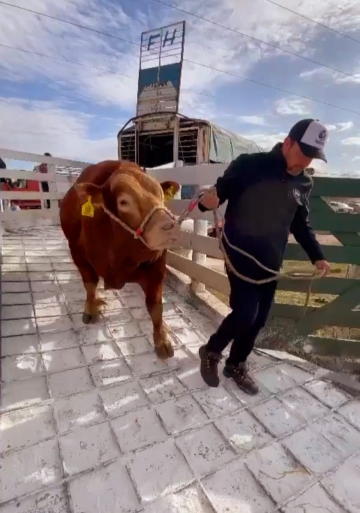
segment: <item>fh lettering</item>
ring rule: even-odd
[[[168,46],[172,46],[175,42],[177,29],[174,29],[170,35],[169,30],[166,31],[165,35],[160,43],[162,47]],[[158,39],[162,37],[161,36],[158,32],[158,34],[154,34],[149,36],[149,38],[147,48],[148,51],[156,44]]]

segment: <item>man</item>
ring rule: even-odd
[[[200,211],[212,210],[228,200],[225,216],[224,233],[230,244],[246,251],[268,268],[278,271],[282,265],[284,252],[290,232],[303,248],[316,268],[328,274],[330,269],[309,223],[309,198],[312,188],[312,180],[304,171],[314,158],[326,161],[324,149],[328,136],[327,128],[317,120],[304,119],[293,126],[283,143],[278,143],[269,153],[243,154],[232,161],[222,177],[218,178],[216,185],[205,192],[199,204]],[[247,372],[246,361],[254,346],[257,335],[266,322],[274,298],[277,281],[260,285],[250,283],[240,279],[227,268],[230,285],[230,313],[209,340],[199,351],[201,362],[200,372],[205,382],[211,387],[219,386],[218,364],[227,345],[234,340],[224,368],[224,376],[233,379],[240,388],[248,394],[258,393],[258,386]],[[261,268],[252,260],[233,250],[223,238],[223,243],[233,267],[243,275],[256,281],[273,276]]]

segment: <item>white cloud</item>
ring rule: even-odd
[[[182,0],[177,6],[231,28],[233,32],[151,2],[137,3],[126,2],[124,7],[106,0],[63,0],[57,3],[50,0],[27,0],[27,8],[72,21],[138,43],[142,31],[186,18],[187,22],[184,66],[182,78],[181,113],[212,119],[216,113],[215,100],[202,94],[216,95],[219,85],[238,82],[238,78],[189,63],[194,61],[247,77],[255,64],[285,54],[275,48],[264,45],[240,35],[236,31],[243,32],[270,44],[308,55],[312,53],[311,44],[323,30],[290,12],[260,0],[253,0],[246,9],[246,17],[238,0],[224,0],[220,10],[218,0]],[[21,85],[45,82],[56,90],[64,105],[64,96],[71,94],[83,102],[121,108],[128,119],[135,111],[139,50],[137,46],[13,8],[0,4],[0,43],[81,63],[86,67],[78,66],[0,47],[0,72],[2,80],[9,80]],[[360,25],[359,0],[347,0],[345,12],[323,1],[292,0],[294,9],[318,20],[326,19],[326,23],[339,30],[353,30]],[[61,109],[61,105],[42,105],[43,122],[51,125],[50,113],[60,116],[68,131],[72,127],[73,139],[79,146],[66,139],[62,148],[54,147],[54,154],[67,150],[71,155],[83,152],[88,140],[87,123],[81,114]],[[302,100],[283,100],[278,104],[279,114],[306,115],[309,111],[309,105]],[[34,139],[25,138],[26,144],[48,149],[55,143],[54,133],[45,129]],[[35,119],[34,104],[21,105],[14,101],[13,106],[16,119],[20,119],[18,109],[22,108],[26,119]],[[24,126],[10,123],[13,131],[1,136],[11,143],[18,140],[18,128]],[[262,126],[262,116],[244,116],[242,122]],[[96,151],[101,155],[104,144],[104,140]],[[109,70],[114,73],[88,68],[86,66]],[[126,78],[118,74],[130,75],[135,78]],[[12,118],[11,109],[6,112]],[[80,136],[74,133],[80,129]],[[92,148],[97,146],[92,140]],[[113,138],[116,144],[116,131]]]
[[[246,138],[254,141],[261,147],[266,151],[268,151],[276,144],[283,141],[288,134],[285,132],[277,132],[279,133],[269,134],[258,133],[254,134],[242,134]]]
[[[89,124],[95,117],[73,110],[65,110],[51,102],[32,102],[20,100],[5,101],[0,97],[0,147],[15,150],[42,154],[49,151],[53,156],[78,159],[85,161],[98,161],[117,158],[117,142],[115,125],[113,135],[93,140],[89,135]],[[118,126],[122,124],[121,119]]]
[[[354,157],[351,161],[353,162],[359,160],[360,160],[360,156],[358,156]]]
[[[284,98],[277,101],[275,105],[275,110],[277,114],[282,115],[302,115],[302,116],[310,114],[311,110],[310,107],[310,103],[308,100],[287,98]]]
[[[341,141],[341,144],[349,146],[360,146],[360,134],[359,136],[349,137]]]
[[[348,130],[354,127],[354,123],[351,121],[347,122],[338,123],[337,126],[339,127],[338,131],[341,132]]]
[[[243,116],[240,116],[239,119],[241,121],[248,124],[263,126],[266,124],[266,121],[264,117],[263,116],[251,115],[245,116],[247,115]]]
[[[317,78],[324,78],[329,79],[337,84],[355,84],[360,83],[360,75],[358,68],[352,72],[350,70],[348,71],[349,75],[324,67],[318,67],[311,70],[300,73],[299,77],[308,80],[313,80]]]

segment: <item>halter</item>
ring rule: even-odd
[[[153,250],[147,243],[143,236],[144,230],[147,224],[156,212],[161,210],[166,212],[169,216],[169,217],[175,221],[177,221],[176,217],[172,213],[171,211],[164,206],[157,206],[153,207],[145,217],[138,228],[135,230],[133,229],[127,224],[115,215],[103,205],[102,206],[104,211],[111,219],[117,223],[123,228],[133,235],[134,239],[138,239],[145,245],[149,248]]]

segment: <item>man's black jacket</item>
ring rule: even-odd
[[[252,255],[264,265],[274,270],[279,270],[282,264],[289,233],[293,234],[297,242],[303,247],[312,263],[325,258],[309,223],[309,197],[313,184],[311,177],[304,172],[297,176],[293,176],[287,172],[286,162],[281,150],[283,144],[279,143],[269,153],[243,154],[232,161],[222,177],[219,177],[215,186],[221,204],[228,200],[225,216],[225,225],[224,230],[229,242]],[[254,279],[261,279],[270,275],[261,269],[251,260],[232,250],[223,241],[231,262],[238,271]],[[205,207],[199,203],[199,210],[206,211]]]

